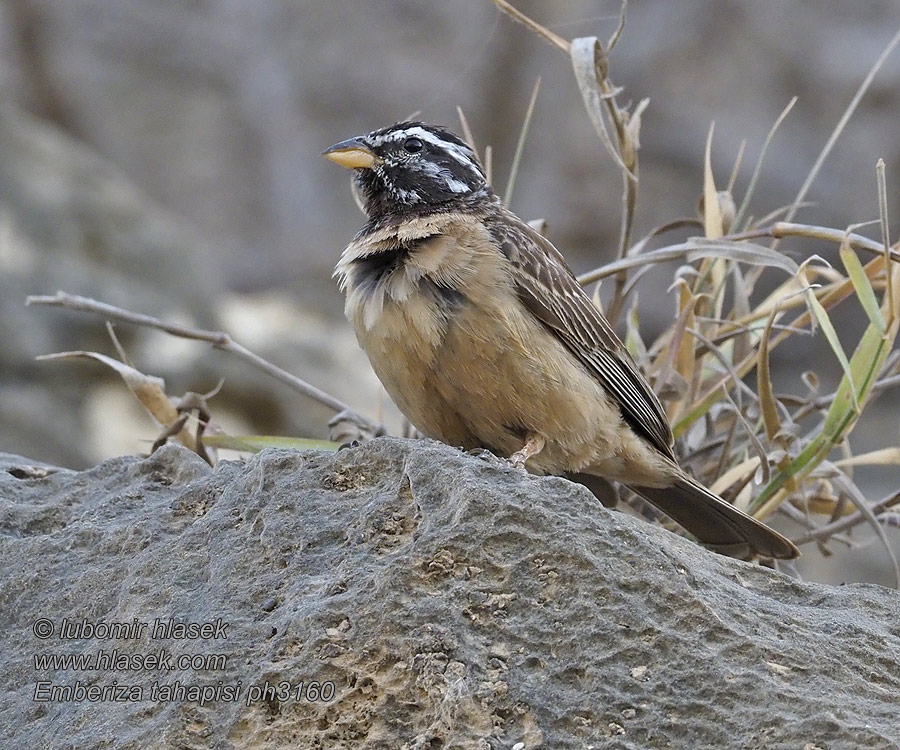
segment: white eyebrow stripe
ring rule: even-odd
[[[469,165],[475,166],[471,153],[467,153],[457,144],[443,139],[431,132],[419,126],[393,132],[379,139],[383,142],[392,142],[411,137],[416,137],[444,150],[461,163]]]

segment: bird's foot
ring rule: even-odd
[[[521,449],[510,456],[509,460],[512,466],[521,470],[525,471],[526,462],[532,457],[540,453],[544,449],[546,442],[544,437],[533,433],[529,433],[526,440],[525,444]]]

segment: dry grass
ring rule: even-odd
[[[776,130],[795,102],[790,102],[770,132],[740,205],[733,194],[737,162],[726,189],[718,190],[710,158],[712,127],[707,141],[702,192],[702,234],[681,243],[650,249],[653,242],[686,222],[665,223],[634,244],[630,239],[637,193],[640,119],[646,104],[642,101],[631,112],[616,103],[621,90],[611,79],[609,53],[622,32],[625,14],[607,46],[594,37],[565,41],[502,0],[492,0],[503,11],[569,56],[592,125],[623,176],[621,240],[617,260],[579,277],[583,285],[610,277],[616,282],[606,314],[614,323],[625,311],[628,347],[665,401],[685,463],[701,481],[761,519],[780,509],[803,529],[793,540],[798,543],[851,542],[843,533],[866,520],[885,543],[900,584],[900,570],[885,538],[882,524],[896,524],[900,490],[875,502],[868,501],[853,481],[854,466],[900,466],[900,445],[861,455],[853,455],[849,438],[861,415],[884,390],[900,383],[900,352],[894,348],[900,320],[900,255],[889,241],[884,163],[876,166],[881,230],[880,241],[867,239],[848,229],[808,226],[792,222],[820,168],[882,63],[900,40],[899,32],[875,63],[829,139],[793,203],[758,222],[748,218],[754,188],[763,174],[764,155]],[[769,362],[772,349],[818,331],[840,365],[843,377],[834,393],[821,394],[814,373],[806,375],[807,392],[797,395],[775,394]],[[651,343],[641,340],[634,285],[646,269],[674,259],[685,261],[674,281],[679,311],[670,327]],[[843,268],[833,268],[816,255],[798,264],[778,250],[780,241],[790,236],[837,243]],[[842,303],[861,305],[869,324],[849,354],[843,347],[830,319],[836,307]],[[761,278],[773,274],[781,275],[781,283],[770,294],[757,293]]]

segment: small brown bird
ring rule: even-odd
[[[592,474],[627,485],[712,548],[733,554],[748,551],[765,557],[791,559],[800,553],[790,541],[701,486],[677,465],[667,415],[640,370],[554,246],[511,212],[494,193],[472,148],[449,130],[417,122],[405,122],[333,145],[323,155],[354,172],[354,186],[369,220],[345,250],[334,272],[346,294],[346,313],[379,379],[402,412],[425,435],[465,449],[485,448],[539,474]]]

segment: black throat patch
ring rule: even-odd
[[[354,259],[352,263],[359,279],[371,280],[371,284],[377,284],[381,279],[401,266],[410,254],[411,248],[399,245],[382,251]]]
[[[380,284],[389,283],[388,278],[405,264],[411,255],[430,240],[439,235],[430,235],[396,245],[368,255],[352,260],[353,280],[356,286],[367,296],[375,293]],[[461,291],[443,282],[425,275],[417,280],[418,294],[430,296],[438,305],[441,311],[447,313],[453,309],[457,309],[466,303],[467,299]]]

